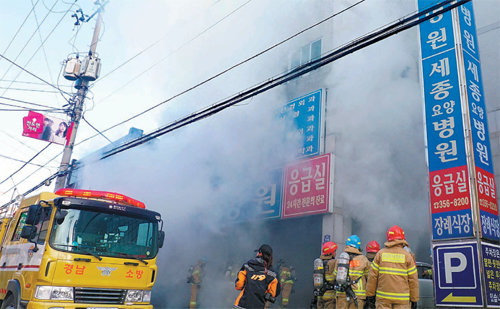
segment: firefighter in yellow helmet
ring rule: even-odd
[[[294,284],[296,280],[295,275],[295,271],[293,267],[285,262],[282,258],[279,262],[278,270],[279,268],[281,283],[281,292],[282,296],[281,303],[281,308],[287,308],[289,304],[289,298],[293,288],[293,284]]]
[[[334,273],[336,277],[337,303],[337,309],[362,309],[364,306],[364,301],[366,297],[366,283],[368,274],[370,267],[370,263],[366,257],[360,252],[361,243],[360,238],[356,235],[351,235],[346,241],[346,246],[343,253],[337,259],[336,269]]]
[[[366,300],[368,308],[375,308],[376,301],[376,309],[384,309],[388,308],[401,309],[416,309],[419,296],[419,286],[417,270],[414,259],[409,252],[403,248],[409,244],[405,241],[404,231],[398,226],[392,226],[387,233],[387,241],[384,248],[377,253],[372,263],[368,278]]]
[[[190,298],[189,307],[191,309],[197,308],[197,298],[199,290],[200,290],[203,273],[204,268],[207,261],[203,258],[199,260],[195,266],[190,267],[190,275],[188,278],[187,282],[191,284],[191,294]]]
[[[335,309],[336,296],[334,288],[335,277],[334,274],[336,264],[335,259],[336,251],[338,247],[336,243],[329,241],[331,242],[325,242],[322,247],[322,253],[318,260],[317,258],[314,262],[319,261],[321,265],[320,268],[320,286],[317,286],[316,277],[315,280],[315,286],[313,302],[311,304],[311,308],[324,309]]]

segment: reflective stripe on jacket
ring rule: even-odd
[[[369,271],[370,267],[370,263],[366,257],[362,255],[359,250],[351,246],[346,246],[344,251],[348,253],[353,256],[349,264],[349,276],[352,281],[358,280],[357,283],[352,285],[352,288],[356,295],[361,299],[366,299],[366,286],[367,278]],[[345,292],[337,292],[337,296],[341,297],[345,297]],[[337,272],[337,268],[335,271],[335,277]]]
[[[396,241],[386,242],[385,247],[377,253],[371,265],[369,273],[366,294],[368,296],[377,296],[377,301],[381,301],[391,303],[406,304],[410,301],[417,302],[419,298],[419,290],[417,269],[413,257],[402,247],[409,244],[404,240],[394,240]]]

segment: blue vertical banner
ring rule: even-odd
[[[466,94],[470,118],[470,124],[472,135],[472,141],[479,207],[482,237],[488,239],[495,241],[500,240],[500,226],[497,196],[490,142],[483,86],[475,23],[472,2],[469,2],[459,7],[458,12],[461,46],[461,50],[463,58],[463,62],[462,66],[465,73]]]
[[[463,111],[461,101],[459,82],[459,66],[455,44],[452,12],[446,12],[420,24],[420,42],[422,58],[422,68],[428,153],[430,197],[432,218],[433,239],[443,239],[466,238],[473,236],[472,205],[469,180],[465,142],[465,132],[462,119]],[[419,10],[423,10],[440,1],[433,0],[418,0]]]
[[[292,100],[284,106],[281,112],[282,117],[291,117],[293,120],[294,130],[296,130],[302,138],[303,142],[297,150],[297,157],[309,157],[321,154],[323,150],[323,141],[324,123],[323,119],[325,105],[324,102],[324,89],[320,89],[308,94]]]

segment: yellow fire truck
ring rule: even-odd
[[[23,200],[14,215],[1,221],[0,234],[1,243],[0,254],[0,292],[1,308],[93,309],[128,308],[154,308],[150,305],[151,291],[157,275],[156,256],[164,241],[163,222],[159,213],[146,209],[142,202],[120,194],[108,192],[70,189],[61,189],[55,193],[42,193]]]

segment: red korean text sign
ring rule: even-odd
[[[285,168],[284,177],[284,197],[282,214],[283,218],[288,218],[309,215],[327,213],[331,211],[333,184],[333,158],[332,154],[325,154],[290,164]]]

